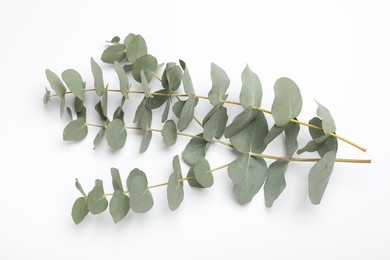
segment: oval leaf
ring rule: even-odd
[[[204,131],[203,136],[206,141],[211,142],[215,139],[213,138],[220,139],[223,134],[225,130],[228,118],[227,111],[228,110],[224,107],[218,107],[218,109],[213,111],[213,113],[209,119],[204,123],[203,124]]]
[[[187,174],[187,180],[188,184],[192,187],[201,188],[205,188],[201,185],[200,185],[198,181],[196,181],[194,171],[194,166],[195,165],[191,166]]]
[[[257,110],[254,110],[250,107],[248,107],[234,118],[232,122],[229,126],[227,126],[224,133],[226,138],[229,138],[233,136],[245,128],[250,124],[257,114]]]
[[[63,132],[63,140],[66,141],[79,141],[83,139],[87,136],[88,132],[88,128],[87,127],[85,118],[82,118],[82,117],[70,122],[64,129]]]
[[[83,101],[84,95],[84,83],[82,79],[80,74],[76,71],[72,69],[69,69],[64,71],[61,75],[63,80],[67,86],[72,92],[78,98]]]
[[[210,166],[207,160],[203,158],[197,161],[194,166],[194,173],[196,181],[203,187],[206,188],[210,187],[214,184],[214,180],[212,172],[210,170]]]
[[[318,107],[316,112],[318,116],[322,119],[322,127],[325,134],[327,134],[334,133],[336,130],[336,126],[333,118],[328,109],[316,101]]]
[[[183,200],[184,196],[183,183],[181,179],[182,179],[182,175],[179,158],[177,155],[173,158],[173,166],[174,172],[170,175],[168,183],[167,192],[168,201],[169,207],[172,211],[176,210],[180,205]]]
[[[274,202],[285,188],[286,187],[285,174],[288,165],[288,161],[277,160],[270,165],[268,169],[267,174],[266,180],[264,186],[264,194],[266,207],[272,207],[272,206]]]
[[[163,141],[166,145],[171,146],[175,144],[176,143],[177,135],[177,131],[175,123],[173,120],[170,120],[166,121],[163,127],[161,132],[163,139]]]
[[[103,187],[100,185],[95,185],[95,186],[92,191],[88,193],[87,200],[87,206],[89,211],[94,215],[99,214],[106,210],[107,206],[108,206],[108,202],[105,196]]]
[[[102,54],[101,59],[103,62],[113,64],[116,60],[117,62],[121,62],[125,59],[126,55],[126,46],[123,44],[114,44],[106,49]]]
[[[262,95],[262,87],[260,81],[258,77],[255,73],[251,71],[248,65],[247,64],[241,75],[242,84],[242,88],[240,94],[240,101],[241,105],[245,108],[250,107],[260,107],[261,103]]]
[[[211,104],[214,106],[220,103],[221,99],[225,96],[227,90],[230,84],[230,81],[225,71],[214,63],[212,63],[211,66],[211,70],[212,88],[208,94],[209,99]]]
[[[94,85],[96,92],[96,93],[98,96],[102,96],[104,91],[104,84],[103,75],[101,67],[97,64],[93,58],[91,56],[91,68],[94,79]]]
[[[148,148],[150,144],[152,137],[152,132],[150,131],[146,131],[143,136],[140,147],[139,152],[140,153],[144,153]]]
[[[296,118],[300,114],[302,107],[302,99],[300,91],[298,87],[295,82],[288,78],[283,77],[278,79],[275,83],[274,88],[275,96],[272,107],[271,112],[272,110],[272,115],[274,119],[277,126],[283,126],[289,123],[290,119]]]
[[[183,80],[183,85],[185,93],[189,96],[191,95],[195,95],[195,93],[193,85],[192,80],[187,67],[186,66],[183,73],[182,82]]]
[[[180,67],[181,66],[175,65],[168,69],[167,74],[168,88],[170,91],[174,91],[178,89],[181,84],[182,78],[182,71]],[[164,87],[166,86],[164,85],[163,85]]]
[[[338,148],[338,145],[337,138],[330,136],[323,144],[318,150],[319,155],[322,157],[329,151],[333,151],[337,152]],[[313,128],[309,128],[310,136],[314,139],[318,138],[324,135],[324,133],[322,130],[318,130]],[[322,120],[317,117],[315,117],[309,121],[309,123],[318,127],[322,127]]]
[[[115,119],[109,123],[106,132],[106,138],[108,143],[111,148],[115,149],[119,149],[123,148],[127,138],[127,132],[124,124],[122,120],[118,119]]]
[[[192,120],[194,115],[194,109],[196,105],[196,100],[195,95],[190,95],[186,101],[181,111],[178,123],[178,129],[180,132],[185,130],[188,127]]]
[[[114,64],[114,68],[118,76],[120,83],[120,89],[123,96],[127,99],[129,98],[128,92],[129,90],[129,80],[121,64],[115,61]]]
[[[147,52],[147,47],[145,39],[140,35],[136,35],[132,37],[131,40],[126,43],[126,55],[127,59],[131,62],[133,62],[140,57],[146,55],[148,51]]]
[[[115,190],[115,191],[110,201],[109,207],[110,213],[114,221],[114,223],[117,223],[125,217],[130,209],[129,198],[123,191],[124,190]]]
[[[60,78],[54,73],[48,69],[47,68],[45,72],[46,76],[47,80],[48,80],[51,87],[55,92],[61,99],[64,97],[66,90],[66,89]]]
[[[143,70],[148,83],[153,78],[152,71],[153,73],[156,69],[158,65],[157,59],[151,55],[148,54],[141,57],[140,57],[136,60],[135,61],[133,65],[132,72],[133,77],[137,82],[141,83],[141,70]]]
[[[182,154],[183,158],[183,159],[186,163],[190,165],[194,165],[199,159],[204,158],[206,153],[209,146],[209,143],[203,139],[201,134],[200,133],[196,139],[194,136],[186,146]]]
[[[152,208],[154,203],[152,195],[148,188],[147,178],[144,172],[136,168],[131,171],[127,180],[127,185],[129,192],[130,204],[130,208],[135,212],[140,213],[144,213],[148,211]]]
[[[85,197],[79,197],[74,203],[72,209],[72,214],[71,212],[72,218],[73,220],[76,225],[82,222],[83,219],[88,215],[89,211],[87,207],[87,198]]]
[[[94,144],[94,148],[93,149],[95,150],[97,146],[101,143],[102,139],[104,138],[106,129],[105,128],[101,128],[98,133],[94,139],[93,144]]]

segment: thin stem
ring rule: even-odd
[[[225,168],[229,166],[231,164],[229,163],[227,164],[226,164],[216,168],[210,170],[210,172],[214,172]]]

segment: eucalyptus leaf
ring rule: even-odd
[[[119,149],[123,148],[127,138],[127,132],[123,121],[119,119],[115,119],[109,123],[107,127],[106,133],[106,137],[108,144],[111,148],[116,150]]]
[[[162,115],[162,119],[161,122],[164,123],[167,119],[169,114],[171,101],[170,99],[167,99],[166,104],[164,111]]]
[[[94,80],[94,85],[96,93],[98,96],[102,96],[104,91],[104,84],[103,75],[101,67],[97,64],[93,58],[91,56],[91,68]]]
[[[286,129],[287,125],[286,125],[279,127],[275,123],[269,131],[267,135],[264,139],[264,142],[267,146],[270,143],[277,137]]]
[[[318,107],[316,112],[319,118],[320,117],[322,120],[322,127],[325,134],[330,134],[335,132],[336,130],[336,126],[333,118],[328,109],[316,101]]]
[[[330,136],[323,144],[318,150],[319,155],[322,157],[329,151],[333,151],[337,152],[338,148],[338,145],[337,138]],[[324,135],[324,133],[322,130],[318,130],[313,128],[309,128],[310,136],[314,139],[318,138]],[[314,126],[321,127],[322,125],[322,120],[317,117],[315,117],[309,121],[309,124],[316,125]]]
[[[286,187],[285,174],[288,165],[288,161],[277,160],[270,165],[267,171],[266,180],[264,186],[264,195],[266,207],[272,207],[272,206],[274,202],[285,188]]]
[[[123,96],[124,97],[127,99],[129,98],[129,93],[128,95],[129,87],[129,80],[121,64],[115,61],[114,64],[114,69],[116,72],[118,76],[120,84],[120,89]]]
[[[101,185],[95,185],[91,192],[88,193],[87,200],[87,207],[90,212],[95,215],[98,214],[103,213],[101,212],[105,211],[108,206],[108,202],[105,196],[103,186]]]
[[[153,76],[152,74],[156,69],[158,65],[157,59],[151,55],[147,54],[135,60],[133,64],[132,73],[133,77],[137,82],[141,83],[141,70],[143,70],[145,74],[148,83],[149,82],[150,82]]]
[[[185,162],[190,165],[194,165],[198,160],[204,158],[209,146],[209,143],[203,139],[202,134],[198,134],[196,138],[194,137],[192,138],[186,146],[182,154],[183,157],[182,157]]]
[[[130,202],[130,206],[133,211],[139,213],[144,213],[148,211],[152,208],[154,203],[152,195],[148,188],[148,183],[147,178],[144,172],[136,168],[131,171],[127,180],[127,185],[129,192]]]
[[[268,133],[268,129],[267,120],[266,120],[263,112],[257,111],[255,117],[248,126],[230,138],[230,141],[236,150],[242,153],[247,153],[251,152],[258,153],[262,153],[265,149],[267,145],[263,142],[265,137]]]
[[[94,144],[94,148],[93,149],[95,150],[97,146],[101,143],[102,139],[104,138],[106,129],[105,128],[101,128],[98,133],[94,139],[93,144]]]
[[[119,171],[117,168],[112,168],[110,169],[112,178],[112,184],[115,191],[118,190],[122,190],[123,192],[123,187]]]
[[[161,83],[164,89],[166,89],[170,94],[171,90],[170,83],[169,84],[168,77],[168,71],[175,66],[176,66],[176,63],[172,62],[168,62],[165,67],[164,71],[161,78]]]
[[[172,105],[172,110],[174,114],[177,118],[180,118],[180,115],[186,102],[186,101],[181,100],[176,102],[175,102],[173,106]]]
[[[140,153],[144,153],[148,148],[150,144],[152,137],[152,132],[150,131],[146,131],[146,133],[145,131],[142,139],[141,144],[139,151]]]
[[[50,101],[50,94],[51,94],[49,90],[46,88],[45,89],[45,93],[43,99],[43,103],[46,104]]]
[[[138,106],[136,110],[134,118],[133,123],[139,122],[141,120],[142,114],[144,110],[146,102],[146,100],[144,97]]]
[[[182,175],[179,158],[177,155],[173,158],[173,168],[174,172],[170,175],[168,183],[167,191],[167,195],[169,207],[172,211],[176,210],[180,205],[183,200],[184,196],[183,183],[181,180],[182,179]]]
[[[286,128],[285,131],[286,141],[287,157],[290,158],[293,156],[296,151],[298,147],[298,142],[297,140],[300,129],[300,125],[292,122],[291,122],[289,123],[288,123]]]
[[[143,131],[148,131],[149,128],[150,130],[152,119],[152,112],[149,108],[145,107],[144,108],[141,117],[141,127]]]
[[[77,117],[78,118],[82,118],[86,119],[87,112],[85,107],[83,105],[80,111],[76,113]]]
[[[167,71],[167,81],[168,79],[169,89],[170,91],[174,91],[178,89],[181,84],[183,75],[183,73],[180,67],[181,66],[176,65],[172,67]]]
[[[81,112],[82,108],[83,110],[84,105],[82,100],[77,97],[75,97],[74,108],[75,112],[77,113]]]
[[[108,101],[108,95],[106,90],[105,90],[102,96],[101,103],[102,110],[104,115],[106,116],[104,117],[107,117],[107,113]]]
[[[225,130],[228,118],[227,111],[226,107],[218,106],[218,109],[214,111],[209,119],[204,123],[203,124],[204,131],[203,136],[206,141],[211,142],[212,142],[214,138],[218,139],[221,138]]]
[[[115,119],[119,119],[123,121],[124,119],[124,112],[121,106],[119,106],[114,112],[113,116],[113,120]]]
[[[102,61],[106,63],[114,64],[115,60],[117,62],[122,62],[126,57],[126,46],[123,44],[114,44],[103,51],[101,58]]]
[[[110,213],[114,221],[114,223],[118,223],[121,220],[127,215],[130,208],[129,199],[129,197],[122,191],[124,190],[115,190],[113,195],[110,201],[109,207]]]
[[[77,178],[75,181],[75,187],[79,190],[81,194],[85,197],[87,196],[84,190],[78,180]]]
[[[317,138],[310,141],[302,148],[297,151],[298,154],[302,154],[304,152],[314,152],[319,150],[327,140],[329,137],[329,135],[324,135],[322,136]]]
[[[195,95],[195,91],[193,85],[192,80],[187,67],[183,66],[185,67],[184,70],[182,79],[183,83],[184,90],[185,92],[188,96],[193,95]]]
[[[195,165],[191,166],[187,174],[187,180],[188,184],[192,187],[200,188],[204,188],[195,178],[194,170],[194,166]]]
[[[179,58],[179,63],[182,69],[185,70],[186,69],[186,65],[185,61],[184,61],[180,59]]]
[[[46,76],[47,80],[48,80],[51,87],[55,92],[61,99],[64,98],[65,93],[66,91],[66,89],[62,81],[61,80],[55,73],[48,69],[47,68],[45,72]]]
[[[155,109],[160,107],[167,101],[168,97],[166,96],[155,95],[153,96],[148,98],[146,102],[146,106],[151,109]],[[167,94],[167,90],[163,89],[160,90],[155,93],[163,94]]]
[[[180,132],[184,131],[188,127],[192,120],[194,115],[194,109],[196,105],[197,102],[196,101],[195,95],[190,95],[186,101],[181,111],[178,123],[178,129]]]
[[[65,111],[65,104],[66,106],[65,101],[65,97],[63,97],[62,99],[61,97],[60,106],[60,117],[62,117]]]
[[[175,144],[176,143],[177,135],[177,130],[175,122],[173,120],[170,120],[166,121],[163,127],[161,132],[163,139],[163,141],[166,145],[171,146]]]
[[[146,100],[149,96],[150,88],[148,84],[144,70],[142,69],[140,73],[141,79],[141,85],[143,89],[145,96]]]
[[[235,117],[230,125],[226,127],[225,132],[225,136],[226,138],[230,138],[239,132],[247,127],[253,120],[256,116],[258,111],[254,110],[250,107],[248,107]]]
[[[257,157],[252,157],[247,154],[243,154],[235,160],[229,164],[228,169],[228,174],[232,181],[234,185],[233,191],[236,196],[238,200],[241,204],[249,203],[261,188],[265,180],[267,172],[267,165],[263,158]]]
[[[126,73],[131,71],[133,67],[133,64],[124,64],[123,67],[123,69]]]
[[[297,117],[300,113],[302,109],[302,99],[300,91],[298,87],[295,82],[288,78],[284,77],[278,79],[275,83],[274,87],[275,97],[271,109],[273,117],[277,126],[283,126],[287,124],[292,119]]]
[[[241,75],[242,84],[242,88],[240,94],[240,102],[243,107],[243,108],[252,107],[260,107],[261,103],[262,95],[262,88],[261,83],[257,75],[252,71],[251,70],[247,64]]]
[[[309,176],[309,196],[312,203],[316,205],[320,203],[330,178],[334,165],[336,157],[336,152],[333,151],[329,151],[314,165],[310,171]]]
[[[211,66],[211,70],[212,88],[208,94],[209,99],[211,104],[214,106],[218,104],[224,96],[230,84],[230,81],[225,71],[214,63],[212,63]]]
[[[75,96],[82,100],[84,99],[84,83],[82,79],[80,74],[76,71],[72,69],[69,69],[64,71],[61,75],[63,80],[67,86]]]
[[[102,122],[105,122],[107,118],[107,115],[106,115],[102,105],[102,101],[99,101],[95,106],[95,110],[98,114]]]
[[[214,180],[213,175],[210,169],[210,166],[207,160],[203,158],[197,161],[194,166],[194,173],[196,181],[203,187],[206,188],[210,187],[214,184]]]
[[[85,118],[79,118],[77,119],[72,121],[64,128],[63,135],[63,140],[66,141],[79,141],[83,139],[87,136],[88,132],[88,127],[87,127]]]
[[[146,43],[144,39],[141,35],[136,35],[132,37],[130,41],[126,43],[126,55],[127,59],[131,62],[135,62],[138,58],[143,56],[147,54],[148,52]]]
[[[81,197],[77,198],[73,205],[72,210],[72,214],[71,212],[72,218],[73,220],[76,225],[82,222],[87,215],[88,215],[89,211],[87,207],[87,198],[85,197]]]
[[[73,120],[73,116],[72,111],[70,107],[67,107],[66,110],[69,117],[72,122]]]
[[[110,43],[114,43],[113,44],[121,42],[120,41],[120,37],[116,36],[115,36],[111,39]]]
[[[132,40],[136,35],[132,33],[130,33],[125,37],[124,41],[124,45],[128,46]]]

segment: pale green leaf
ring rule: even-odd
[[[152,112],[149,108],[145,107],[143,109],[140,121],[141,121],[141,127],[143,131],[148,131],[146,130],[150,129],[152,120]]]
[[[99,101],[95,106],[95,110],[98,114],[102,122],[105,122],[107,118],[107,114],[106,116],[104,109],[103,111],[102,101]]]
[[[76,71],[72,69],[69,69],[64,71],[61,75],[63,80],[67,86],[75,96],[82,100],[84,99],[84,83],[82,79],[80,74]]]
[[[129,98],[129,93],[128,95],[129,87],[129,80],[121,64],[115,61],[114,64],[114,68],[118,76],[120,84],[120,89],[123,96],[127,99]]]
[[[82,222],[87,215],[88,215],[89,211],[87,207],[87,198],[85,197],[79,197],[74,203],[72,209],[72,214],[71,212],[72,218],[73,220],[76,225]]]
[[[274,202],[285,188],[286,187],[285,174],[288,165],[288,161],[277,160],[270,165],[267,172],[266,179],[264,186],[264,195],[266,207],[272,207],[272,206]]]
[[[62,117],[65,111],[65,104],[66,106],[65,101],[65,97],[63,97],[62,99],[61,97],[60,106],[60,117]]]
[[[103,75],[101,67],[97,64],[93,58],[91,56],[91,68],[94,80],[94,85],[96,93],[98,96],[102,96],[104,91],[104,84]]]
[[[286,125],[279,127],[275,123],[269,131],[267,135],[264,139],[265,144],[268,145],[270,143],[277,137],[286,129],[287,125]]]
[[[163,139],[163,141],[166,145],[171,146],[175,144],[176,143],[177,135],[177,129],[174,121],[173,120],[170,120],[166,121],[163,127],[161,132]]]
[[[193,85],[192,80],[187,67],[185,67],[183,74],[183,78],[182,78],[184,90],[185,92],[188,96],[193,95],[195,95],[195,93]]]
[[[141,79],[141,85],[143,89],[145,96],[146,100],[149,97],[150,87],[148,84],[144,70],[142,69],[140,73]]]
[[[136,60],[140,57],[146,55],[148,52],[146,43],[144,39],[141,35],[136,35],[130,38],[132,39],[126,43],[126,52],[127,58],[130,62],[134,62]]]
[[[234,185],[233,191],[237,198],[240,203],[244,204],[249,203],[261,188],[265,180],[267,172],[267,165],[263,158],[257,157],[252,157],[247,154],[243,154],[235,160],[229,164],[228,169],[228,174],[232,181]]]
[[[101,213],[106,210],[107,206],[108,206],[108,202],[105,196],[103,186],[97,180],[97,183],[90,193],[88,193],[87,200],[87,207],[90,212],[95,215]]]
[[[83,139],[87,136],[88,132],[88,128],[87,127],[85,118],[79,118],[75,120],[70,122],[64,129],[63,134],[63,140],[66,141],[79,141]]]
[[[119,106],[114,112],[113,116],[113,120],[118,119],[123,121],[124,119],[124,112],[121,106]]]
[[[182,174],[180,162],[179,157],[177,154],[176,156],[174,156],[172,163],[173,168],[174,172],[180,180],[181,177],[182,179]]]
[[[133,77],[137,82],[141,83],[141,70],[143,70],[145,74],[146,78],[148,82],[152,80],[153,75],[152,74],[156,69],[158,65],[157,59],[151,55],[148,54],[141,57],[140,57],[136,60],[135,61],[133,65],[132,72]]]
[[[112,178],[112,184],[115,191],[118,190],[122,190],[123,192],[123,187],[119,171],[117,168],[112,168],[110,169]]]
[[[155,95],[156,96],[149,97],[146,102],[146,106],[151,109],[155,109],[160,107],[165,103],[168,98],[167,96],[163,96]],[[167,91],[168,90],[162,89],[158,91],[155,93],[168,94]]]
[[[78,190],[79,190],[82,195],[86,197],[87,196],[81,185],[78,180],[77,178],[75,181],[75,185]]]
[[[248,126],[230,138],[230,141],[236,150],[242,153],[247,153],[252,152],[257,153],[261,153],[265,150],[266,146],[264,142],[264,138],[268,133],[268,128],[267,121],[262,111],[257,111],[255,117]]]
[[[262,95],[262,88],[261,83],[257,75],[252,71],[251,70],[247,64],[241,75],[242,84],[242,88],[240,94],[240,101],[241,105],[245,108],[250,107],[260,107],[261,103]]]
[[[131,171],[127,180],[127,185],[129,192],[130,202],[130,206],[133,211],[139,213],[144,213],[148,211],[152,208],[154,203],[152,195],[148,188],[148,183],[147,178],[144,172],[136,168]]]
[[[229,138],[233,136],[245,128],[250,124],[257,114],[257,110],[254,110],[250,107],[248,107],[235,117],[230,125],[226,127],[225,132],[225,138]]]
[[[123,44],[114,44],[106,49],[102,54],[101,59],[103,62],[113,64],[116,60],[117,62],[121,62],[125,59],[126,55],[126,46]]]
[[[133,38],[135,37],[135,34],[131,33],[130,33],[125,37],[124,41],[124,45],[128,46]]]
[[[336,126],[333,118],[328,109],[316,101],[318,107],[316,112],[319,118],[320,117],[322,120],[322,127],[325,134],[327,134],[334,133],[336,130]]]
[[[230,81],[225,71],[214,63],[212,63],[211,66],[211,70],[212,88],[208,94],[209,99],[211,104],[214,106],[220,103],[220,101],[225,95],[228,88],[230,84]]]
[[[178,89],[181,84],[183,75],[183,73],[180,67],[181,66],[175,65],[174,66],[170,68],[167,72],[167,78],[169,86],[168,88],[170,91],[174,91]]]
[[[167,119],[169,114],[170,108],[171,100],[169,97],[166,102],[166,105],[164,111],[162,115],[162,119],[161,122],[164,123]]]
[[[49,90],[46,88],[45,89],[45,93],[43,97],[43,103],[46,104],[50,101],[50,94],[51,94]]]
[[[80,111],[84,108],[84,104],[83,100],[82,100],[77,97],[75,97],[74,108],[75,112],[77,113],[82,112]]]
[[[330,136],[323,144],[318,150],[318,152],[321,157],[329,151],[333,151],[337,152],[338,148],[338,145],[337,138]],[[313,139],[316,139],[324,135],[323,131],[312,128],[309,128],[309,130],[310,134]],[[317,117],[315,117],[309,121],[309,123],[318,127],[322,127],[322,120]]]
[[[115,190],[115,191],[110,201],[109,207],[110,213],[114,221],[114,223],[117,223],[125,217],[130,209],[129,198],[123,191],[124,190]]]
[[[104,91],[101,101],[101,104],[103,113],[107,119],[107,114],[108,100],[108,96],[107,91]]]
[[[287,126],[285,130],[286,141],[287,157],[290,158],[293,156],[296,151],[298,147],[298,142],[297,140],[300,129],[300,125],[295,123],[290,122]]]
[[[172,105],[172,110],[174,114],[177,118],[180,118],[180,115],[183,109],[184,105],[186,101],[184,101],[180,100],[180,101],[175,102],[173,106]]]
[[[188,184],[192,187],[201,188],[205,188],[201,185],[200,185],[198,181],[196,181],[194,171],[194,166],[195,165],[191,166],[187,174],[187,180]]]
[[[47,80],[48,80],[51,87],[60,98],[63,99],[66,91],[66,89],[63,83],[59,77],[53,72],[48,69],[47,68],[45,72],[46,76]]]
[[[196,138],[194,137],[192,138],[186,146],[182,154],[183,158],[183,159],[186,163],[190,165],[194,165],[199,159],[204,158],[209,146],[209,143],[203,139],[202,134],[198,134]]]
[[[176,210],[180,205],[183,200],[184,196],[183,183],[181,180],[182,178],[182,174],[181,170],[179,157],[176,155],[173,159],[173,163],[172,161],[174,171],[170,176],[169,178],[167,190],[167,195],[169,207],[172,211]]]
[[[110,43],[115,43],[113,44],[118,43],[120,42],[120,37],[119,36],[115,36],[111,39]]]
[[[283,126],[289,123],[290,119],[296,118],[300,114],[302,107],[302,99],[300,91],[298,87],[295,82],[288,78],[283,77],[278,79],[275,83],[274,88],[275,96],[272,107],[272,115],[274,119],[277,126]]]
[[[203,120],[203,125],[204,131],[203,136],[206,141],[211,142],[212,142],[214,138],[218,139],[221,138],[225,130],[228,118],[227,111],[226,107],[218,106],[217,110],[213,110],[209,112],[213,112],[210,117],[207,121]],[[210,113],[204,118],[206,119]]]
[[[203,158],[202,158],[195,163],[194,168],[194,173],[196,181],[203,187],[206,188],[210,187],[214,184],[214,180],[213,175],[211,171],[210,166],[207,160]]]
[[[72,122],[73,120],[73,116],[72,111],[70,107],[67,107],[66,110],[69,117]]]
[[[121,149],[124,145],[126,141],[127,137],[127,132],[123,121],[119,119],[115,119],[109,123],[107,127],[106,134],[106,138],[109,146],[113,149]]]
[[[194,109],[197,103],[196,100],[195,95],[190,95],[186,101],[181,111],[178,123],[178,129],[180,132],[184,131],[188,127],[192,120],[194,115]]]
[[[315,164],[310,171],[309,176],[309,196],[312,203],[316,205],[320,203],[328,183],[332,172],[336,157],[336,152],[332,151],[329,151],[322,157],[320,161]]]
[[[87,112],[85,107],[83,105],[80,111],[81,112],[77,112],[77,114],[76,112],[77,118],[82,118],[86,119]]]
[[[146,102],[146,100],[144,97],[138,106],[136,110],[134,118],[133,123],[139,122],[141,120],[142,114],[144,110]]]
[[[298,154],[302,154],[304,152],[314,152],[319,150],[327,140],[329,137],[329,135],[324,135],[322,136],[321,136],[308,142],[305,146],[297,151]]]
[[[150,144],[152,137],[152,132],[150,131],[146,131],[143,136],[140,147],[139,152],[140,153],[144,153],[148,148]]]
[[[97,146],[101,143],[102,139],[104,138],[106,129],[105,128],[101,128],[98,133],[94,139],[93,144],[94,144],[94,148],[93,149],[95,150]]]

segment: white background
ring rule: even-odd
[[[95,1],[14,1],[2,2],[0,10],[0,71],[1,93],[0,110],[2,115],[0,133],[1,154],[0,173],[0,259],[152,259],[294,259],[390,259],[390,176],[388,168],[389,127],[390,5],[388,1],[236,1]],[[116,35],[124,37],[130,32],[143,34],[151,52],[160,61],[176,61],[180,58],[187,61],[198,94],[206,95],[211,87],[209,63],[214,62],[226,70],[231,80],[229,99],[237,101],[240,89],[240,74],[246,63],[259,75],[263,86],[263,108],[270,108],[273,100],[273,83],[279,76],[291,77],[300,87],[305,103],[299,119],[307,121],[316,114],[315,98],[330,109],[337,123],[338,133],[368,148],[366,154],[341,142],[339,146],[339,158],[372,158],[371,165],[337,164],[321,205],[312,206],[307,194],[307,176],[312,164],[292,163],[287,174],[287,187],[271,209],[265,209],[262,189],[249,205],[239,205],[233,195],[231,182],[225,170],[215,173],[215,186],[206,190],[196,190],[185,185],[185,200],[177,212],[169,212],[164,188],[154,189],[155,207],[145,215],[131,213],[121,222],[115,225],[108,212],[98,216],[89,215],[81,225],[74,225],[70,215],[71,206],[80,193],[74,188],[74,178],[78,178],[88,192],[97,178],[104,180],[107,193],[112,191],[109,168],[114,166],[121,169],[123,180],[134,166],[147,172],[150,184],[166,182],[171,171],[171,158],[183,150],[188,139],[181,136],[174,147],[165,147],[160,136],[155,134],[148,152],[138,155],[141,134],[130,131],[126,148],[113,153],[105,143],[94,151],[92,142],[97,130],[91,128],[87,139],[78,143],[62,142],[62,130],[69,120],[59,118],[59,102],[55,98],[47,107],[42,104],[43,87],[49,87],[43,72],[47,67],[59,74],[68,67],[78,70],[90,85],[92,77],[88,63],[91,56],[98,60],[107,40]],[[231,161],[237,156],[230,151],[216,144],[211,146],[207,156],[213,168]],[[126,107],[126,119],[129,125],[141,96],[132,96]],[[102,64],[108,84],[115,89],[119,83],[110,66]],[[98,122],[92,112],[97,99],[91,92],[87,97],[91,121]],[[283,155],[282,138],[266,151],[271,154]],[[211,107],[206,101],[200,101],[196,114],[201,119]],[[302,127],[299,142],[302,147],[309,139],[308,130]],[[242,110],[238,107],[228,106],[230,119]],[[197,134],[201,130],[194,122],[186,132]],[[159,129],[161,112],[157,112],[152,126]],[[121,98],[113,94],[111,113]],[[153,81],[154,90],[158,88],[158,82]],[[184,172],[189,168],[183,163]]]

